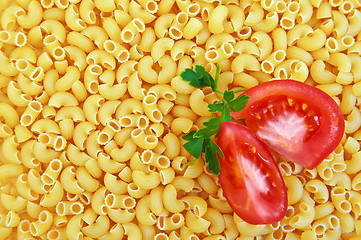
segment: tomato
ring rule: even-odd
[[[288,203],[287,198],[287,191],[283,179],[277,166],[271,154],[264,143],[259,140],[246,126],[237,123],[229,122],[224,122],[221,127],[217,141],[218,146],[223,150],[224,158],[218,156],[220,164],[220,170],[219,179],[225,197],[235,213],[245,221],[252,224],[262,224],[273,223],[281,220],[285,215]]]
[[[232,112],[231,115],[234,119],[245,119],[245,123],[254,134],[271,148],[291,160],[308,169],[313,169],[335,149],[342,139],[345,125],[343,115],[337,104],[331,97],[321,90],[309,85],[293,80],[277,80],[263,83],[248,90],[243,93],[250,97],[246,107],[239,112]]]

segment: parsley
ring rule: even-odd
[[[196,162],[200,157],[203,151],[204,154],[205,162],[208,166],[209,170],[216,175],[220,174],[220,167],[217,155],[218,154],[223,158],[224,154],[217,144],[210,138],[214,136],[217,137],[223,122],[231,121],[230,109],[235,112],[242,110],[245,107],[249,97],[245,95],[235,98],[235,93],[242,91],[246,89],[241,89],[234,91],[227,90],[223,92],[218,89],[218,83],[220,72],[220,65],[217,66],[215,78],[213,78],[201,65],[196,65],[194,70],[187,68],[179,75],[183,80],[188,82],[192,86],[197,88],[210,87],[212,91],[221,94],[222,98],[217,103],[208,105],[209,112],[211,113],[209,120],[203,123],[204,128],[192,131],[181,137],[187,141],[183,146],[196,160],[192,162],[186,162],[185,164],[190,165]],[[213,113],[220,113],[218,117],[213,118]]]

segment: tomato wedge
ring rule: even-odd
[[[276,80],[261,84],[246,91],[243,93],[250,97],[246,107],[242,110],[238,112],[232,112],[231,115],[234,119],[245,119],[245,123],[256,136],[270,147],[282,155],[308,169],[313,169],[335,149],[342,139],[345,125],[343,115],[337,104],[331,97],[321,90],[309,85],[293,80]]]
[[[262,224],[273,223],[281,220],[285,215],[288,203],[287,196],[287,190],[280,172],[271,154],[268,150],[264,143],[259,140],[246,126],[237,123],[229,122],[224,122],[221,127],[217,141],[218,146],[223,150],[224,158],[218,156],[220,164],[220,170],[219,179],[225,197],[236,214],[245,221],[252,224]]]

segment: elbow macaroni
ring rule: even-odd
[[[137,1],[119,0],[10,0],[0,2],[0,140],[0,238],[29,239],[33,238],[52,239],[171,239],[357,239],[360,234],[360,223],[357,218],[361,213],[361,162],[360,139],[361,115],[360,110],[361,82],[361,17],[359,1],[319,0],[280,1],[276,0],[238,1],[141,0]],[[235,214],[223,195],[218,179],[207,170],[203,159],[189,166],[183,163],[194,160],[183,147],[182,135],[198,128],[209,115],[208,104],[217,101],[219,96],[209,93],[208,89],[195,89],[178,76],[184,69],[200,63],[214,76],[217,62],[222,68],[218,88],[223,91],[230,88],[249,88],[272,79],[292,79],[316,86],[330,95],[337,101],[345,117],[345,135],[339,146],[314,170],[303,169],[281,157],[279,163],[288,192],[289,206],[285,218],[277,223],[265,225],[251,225],[243,221]]]

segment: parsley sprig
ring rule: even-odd
[[[242,110],[245,107],[249,97],[244,95],[235,98],[235,93],[243,91],[246,89],[238,89],[234,91],[227,90],[223,92],[218,89],[218,84],[220,72],[221,70],[219,65],[217,66],[216,73],[214,78],[207,72],[203,66],[196,65],[194,70],[187,68],[179,75],[183,80],[188,82],[192,86],[197,88],[210,87],[212,91],[222,95],[222,97],[217,103],[208,105],[209,112],[211,113],[209,120],[203,123],[205,127],[201,129],[192,131],[181,137],[187,141],[183,146],[196,160],[192,162],[185,162],[189,165],[195,163],[200,157],[203,152],[205,161],[208,166],[209,170],[217,176],[220,172],[220,167],[217,155],[217,152],[221,157],[225,157],[219,146],[210,138],[214,136],[217,137],[223,122],[231,121],[230,109],[235,112]],[[218,117],[212,117],[216,113],[220,113]]]

